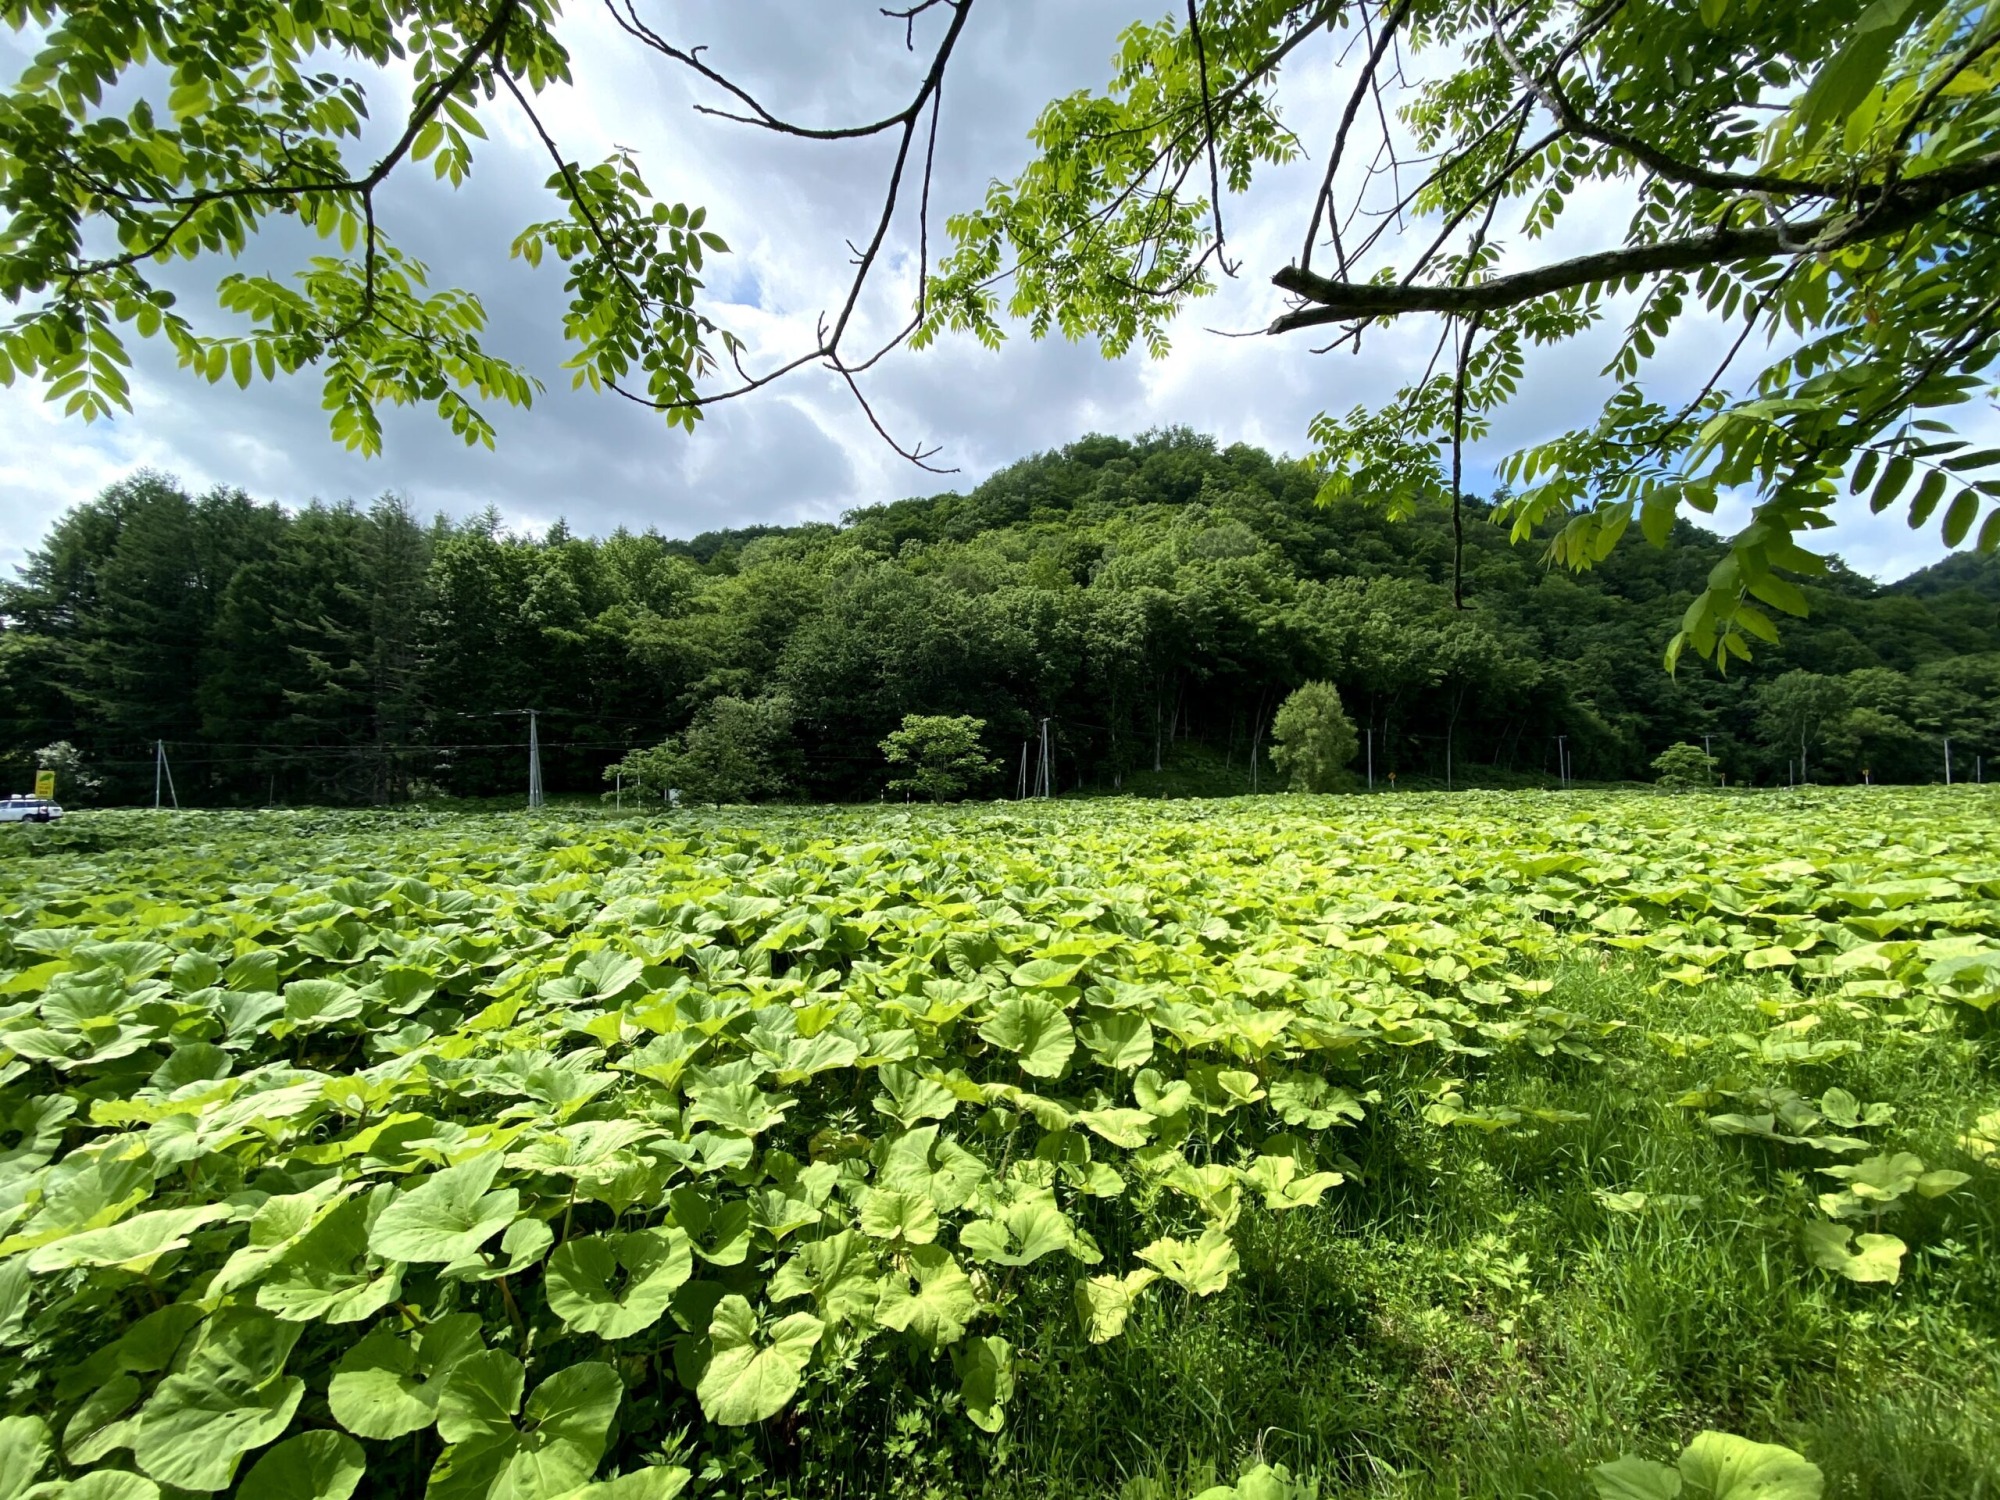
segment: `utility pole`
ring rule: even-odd
[[[529,709],[527,713],[530,723],[528,770],[528,807],[532,810],[542,809],[544,800],[538,736],[538,710]]]
[[[1374,785],[1372,751],[1372,725],[1366,729],[1367,761],[1367,787],[1372,791]]]
[[[1028,776],[1029,742],[1024,740],[1022,745],[1018,784],[1017,800],[1026,800],[1028,793]]]
[[[1044,716],[1040,721],[1040,749],[1037,782],[1037,792],[1039,797],[1045,800],[1051,798],[1053,794],[1052,742],[1049,729],[1050,719]]]
[[[1557,735],[1559,783],[1565,790],[1569,783],[1567,754],[1566,749],[1566,735]]]
[[[174,810],[179,811],[177,795],[174,786],[163,740],[156,740],[155,812],[161,811],[161,794],[163,777],[166,792],[171,799]]]
[[[622,771],[616,773],[615,800],[615,811],[622,812]]]
[[[1948,786],[1952,785],[1952,771],[1950,741],[1949,735],[1943,738],[1944,756],[1945,784]]]

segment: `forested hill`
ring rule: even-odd
[[[1935,779],[1946,734],[1962,766],[2000,751],[2000,576],[1993,558],[1958,558],[1886,588],[1839,567],[1809,591],[1814,613],[1726,679],[1692,664],[1665,676],[1660,651],[1721,547],[1687,526],[1661,551],[1630,535],[1593,574],[1555,573],[1476,512],[1467,527],[1466,609],[1451,607],[1449,516],[1391,522],[1356,502],[1317,508],[1309,469],[1172,430],[1131,441],[1098,436],[1008,467],[972,490],[859,510],[838,526],[756,527],[677,541],[650,535],[512,537],[497,516],[424,524],[399,500],[285,511],[229,489],[189,498],[169,477],[143,472],[64,518],[0,597],[0,732],[10,780],[25,779],[38,746],[67,739],[105,781],[103,800],[151,799],[154,743],[162,740],[184,803],[396,799],[416,792],[511,793],[523,785],[528,708],[537,709],[549,790],[598,790],[604,765],[715,713],[717,699],[762,700],[760,722],[790,726],[781,769],[796,796],[873,799],[888,776],[877,743],[909,711],[979,715],[1011,790],[1023,740],[1048,718],[1060,788],[1248,787],[1252,751],[1285,693],[1309,678],[1331,678],[1372,745],[1378,777],[1479,779],[1551,771],[1560,734],[1581,777],[1638,777],[1666,744],[1708,735],[1732,780],[1782,781],[1803,737],[1815,779]]]

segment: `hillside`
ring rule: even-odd
[[[1131,440],[1097,436],[1011,465],[970,490],[861,509],[834,525],[746,528],[677,541],[653,535],[510,537],[497,516],[422,524],[397,500],[287,512],[232,490],[189,498],[167,477],[142,473],[63,519],[0,599],[0,734],[18,775],[38,745],[71,740],[118,798],[151,797],[154,742],[165,742],[184,797],[205,801],[392,800],[418,792],[511,793],[524,781],[524,709],[536,708],[549,789],[591,791],[622,752],[752,706],[773,784],[812,798],[875,798],[887,777],[877,743],[908,712],[976,714],[1012,788],[1024,743],[1048,718],[1059,787],[1076,790],[1269,787],[1261,740],[1283,695],[1313,677],[1337,683],[1378,774],[1456,783],[1552,775],[1560,736],[1580,777],[1637,778],[1665,745],[1706,736],[1732,781],[1785,781],[1802,731],[1815,778],[1932,780],[1948,733],[1963,764],[2000,748],[2000,626],[1992,559],[1958,559],[1886,588],[1837,565],[1808,589],[1813,614],[1727,677],[1693,665],[1667,677],[1660,653],[1693,591],[1722,553],[1716,539],[1684,524],[1665,550],[1629,535],[1594,573],[1559,573],[1474,512],[1467,528],[1465,609],[1450,605],[1450,518],[1439,511],[1396,523],[1355,500],[1320,509],[1304,466],[1176,429]],[[1833,679],[1809,728],[1788,727],[1763,690],[1784,673]]]

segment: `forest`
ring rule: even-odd
[[[836,524],[756,526],[698,536],[519,534],[498,514],[426,521],[402,498],[286,509],[227,487],[192,496],[170,476],[142,471],[61,518],[0,595],[0,764],[23,785],[46,745],[75,747],[67,801],[150,802],[160,746],[182,804],[371,803],[520,792],[532,709],[548,791],[597,793],[621,755],[707,723],[759,725],[779,798],[875,801],[891,776],[878,744],[909,713],[975,715],[1001,770],[981,792],[1014,794],[1024,747],[1047,720],[1059,792],[1273,790],[1268,727],[1285,694],[1309,680],[1332,680],[1363,739],[1356,784],[1505,785],[1558,777],[1651,780],[1650,761],[1675,742],[1707,742],[1730,784],[1820,782],[1944,780],[1947,738],[1959,779],[1972,780],[2000,749],[2000,559],[1968,554],[1883,586],[1836,563],[1806,589],[1812,610],[1748,662],[1663,670],[1661,649],[1726,549],[1683,520],[1665,549],[1628,534],[1593,572],[1569,573],[1488,522],[1492,502],[1468,503],[1462,610],[1451,601],[1452,530],[1446,506],[1391,521],[1362,494],[1321,505],[1315,467],[1175,428],[1129,440],[1098,435],[1006,467],[972,489],[854,510]]]

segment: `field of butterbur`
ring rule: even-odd
[[[1695,798],[1534,794],[698,814],[647,820],[335,814],[100,814],[8,842],[0,873],[0,1495],[249,1497],[1120,1496],[1124,1500],[1462,1495],[1811,1497],[2000,1495],[2000,1103],[1990,1022],[2000,997],[2000,797],[1960,788]]]

